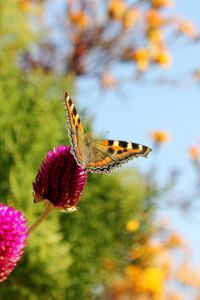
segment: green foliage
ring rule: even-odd
[[[0,94],[1,100],[0,113],[2,117],[0,122],[1,138],[0,146],[1,160],[1,170],[6,170],[0,174],[1,187],[4,191],[3,195],[5,200],[9,200],[10,196],[15,197],[25,204],[27,201],[27,189],[34,177],[40,161],[46,152],[53,147],[67,140],[67,132],[64,133],[65,125],[64,109],[61,101],[62,93],[63,88],[59,90],[61,82],[57,83],[55,79],[51,76],[38,73],[33,76],[27,76],[18,70],[12,68],[8,78],[4,78],[8,74],[1,74],[1,81]],[[57,90],[52,90],[51,85],[57,86]],[[30,189],[29,199],[31,195],[31,188]],[[67,85],[62,82],[63,87]],[[8,69],[8,65],[4,67]]]
[[[75,214],[70,215],[68,219],[63,215],[61,221],[63,225],[63,232],[65,237],[71,245],[71,254],[74,259],[68,270],[69,276],[71,279],[71,286],[67,291],[67,295],[66,299],[70,300],[75,299],[98,299],[99,293],[107,283],[108,285],[115,273],[105,267],[108,260],[115,266],[114,269],[123,267],[127,262],[125,259],[128,247],[132,244],[132,240],[126,229],[126,224],[129,219],[133,217],[138,217],[144,208],[144,200],[147,196],[144,179],[138,172],[117,172],[113,175],[91,175],[88,180],[88,183],[80,204],[80,210]],[[129,183],[125,180],[129,175]]]
[[[48,218],[30,237],[22,260],[7,280],[0,285],[0,299],[24,299],[37,300],[42,294],[42,299],[58,299],[77,300],[99,299],[104,284],[108,284],[113,275],[111,271],[105,267],[106,260],[110,260],[118,268],[123,267],[125,254],[132,241],[126,229],[126,223],[129,218],[140,215],[146,208],[148,201],[147,185],[143,176],[135,171],[115,174],[111,176],[107,175],[91,175],[88,179],[88,183],[80,203],[80,211],[71,215],[54,211]],[[28,219],[28,224],[31,225],[43,210],[43,205],[34,205],[32,199],[32,183],[36,175],[40,163],[47,151],[62,143],[68,144],[64,108],[61,101],[63,89],[70,89],[73,82],[71,77],[65,78],[39,71],[23,72],[18,64],[17,56],[21,50],[30,43],[30,35],[26,40],[26,34],[20,34],[26,19],[19,18],[20,12],[16,5],[12,6],[10,1],[6,1],[3,5],[7,14],[4,13],[3,24],[1,28],[3,40],[0,51],[0,117],[0,191],[1,201],[21,210]],[[13,16],[15,28],[7,25],[9,14]]]
[[[17,52],[23,51],[26,47],[28,45],[33,42],[34,36],[33,31],[30,31],[30,25],[28,21],[28,15],[20,10],[20,1],[16,0],[9,0],[5,1],[0,1],[0,20],[1,20],[0,24],[1,44],[0,49],[2,57],[3,54],[5,58],[9,56],[10,60],[8,61],[12,63],[15,58]],[[2,51],[6,49],[6,52]]]

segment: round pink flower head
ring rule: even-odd
[[[34,196],[34,202],[44,201],[45,199],[51,202],[55,207],[62,208],[68,210],[75,208],[79,202],[80,196],[86,182],[86,173],[82,167],[78,165],[73,155],[71,154],[69,146],[60,145],[54,150],[50,150],[46,156],[43,160],[39,169],[34,184],[33,182]]]
[[[28,229],[26,224],[26,220],[20,211],[16,211],[16,210],[3,204],[0,204],[0,282],[4,281],[13,270],[20,259],[23,253],[23,251],[28,234],[27,233]]]

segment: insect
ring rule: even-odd
[[[116,140],[102,140],[94,138],[89,134],[84,132],[84,128],[76,109],[74,104],[66,91],[64,93],[64,102],[66,110],[69,127],[69,136],[72,148],[71,151],[75,158],[78,164],[82,166],[85,169],[93,173],[109,173],[113,168],[118,167],[129,160],[139,156],[147,157],[150,152],[151,152],[151,148],[143,145],[131,142]]]

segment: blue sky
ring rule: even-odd
[[[181,195],[188,195],[192,194],[196,177],[189,158],[188,151],[188,147],[193,144],[200,143],[200,86],[191,84],[187,81],[177,87],[145,84],[137,84],[134,82],[121,87],[112,91],[99,91],[98,86],[94,81],[79,80],[77,84],[77,90],[76,97],[78,101],[79,107],[87,107],[88,113],[94,116],[94,128],[97,133],[106,133],[106,138],[126,140],[145,144],[151,146],[151,141],[149,138],[149,132],[153,130],[160,129],[166,130],[170,133],[172,138],[170,143],[166,144],[161,150],[158,158],[153,152],[147,160],[142,158],[128,164],[128,166],[134,165],[143,170],[149,170],[154,160],[158,160],[159,169],[158,178],[160,183],[164,182],[172,168],[177,167],[182,173],[177,192]],[[192,248],[193,260],[200,267],[200,208],[199,211],[192,212],[189,216],[182,215],[173,210],[162,211],[162,215],[166,215],[171,218],[172,227],[180,230]],[[195,46],[191,46],[183,41],[172,47],[173,61],[173,67],[165,73],[171,76],[186,77],[189,71],[200,67],[200,43]],[[180,14],[193,21],[200,31],[200,1],[177,0],[175,10]]]

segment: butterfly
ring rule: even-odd
[[[150,152],[151,152],[151,148],[143,145],[131,142],[124,141],[118,140],[103,140],[97,139],[93,137],[89,134],[84,132],[84,128],[76,109],[74,104],[66,91],[64,91],[64,102],[68,120],[69,126],[69,138],[72,146],[71,151],[75,158],[78,164],[82,166],[84,169],[89,171],[93,173],[107,173],[111,172],[113,168],[118,167],[129,160],[139,156],[147,157]]]

